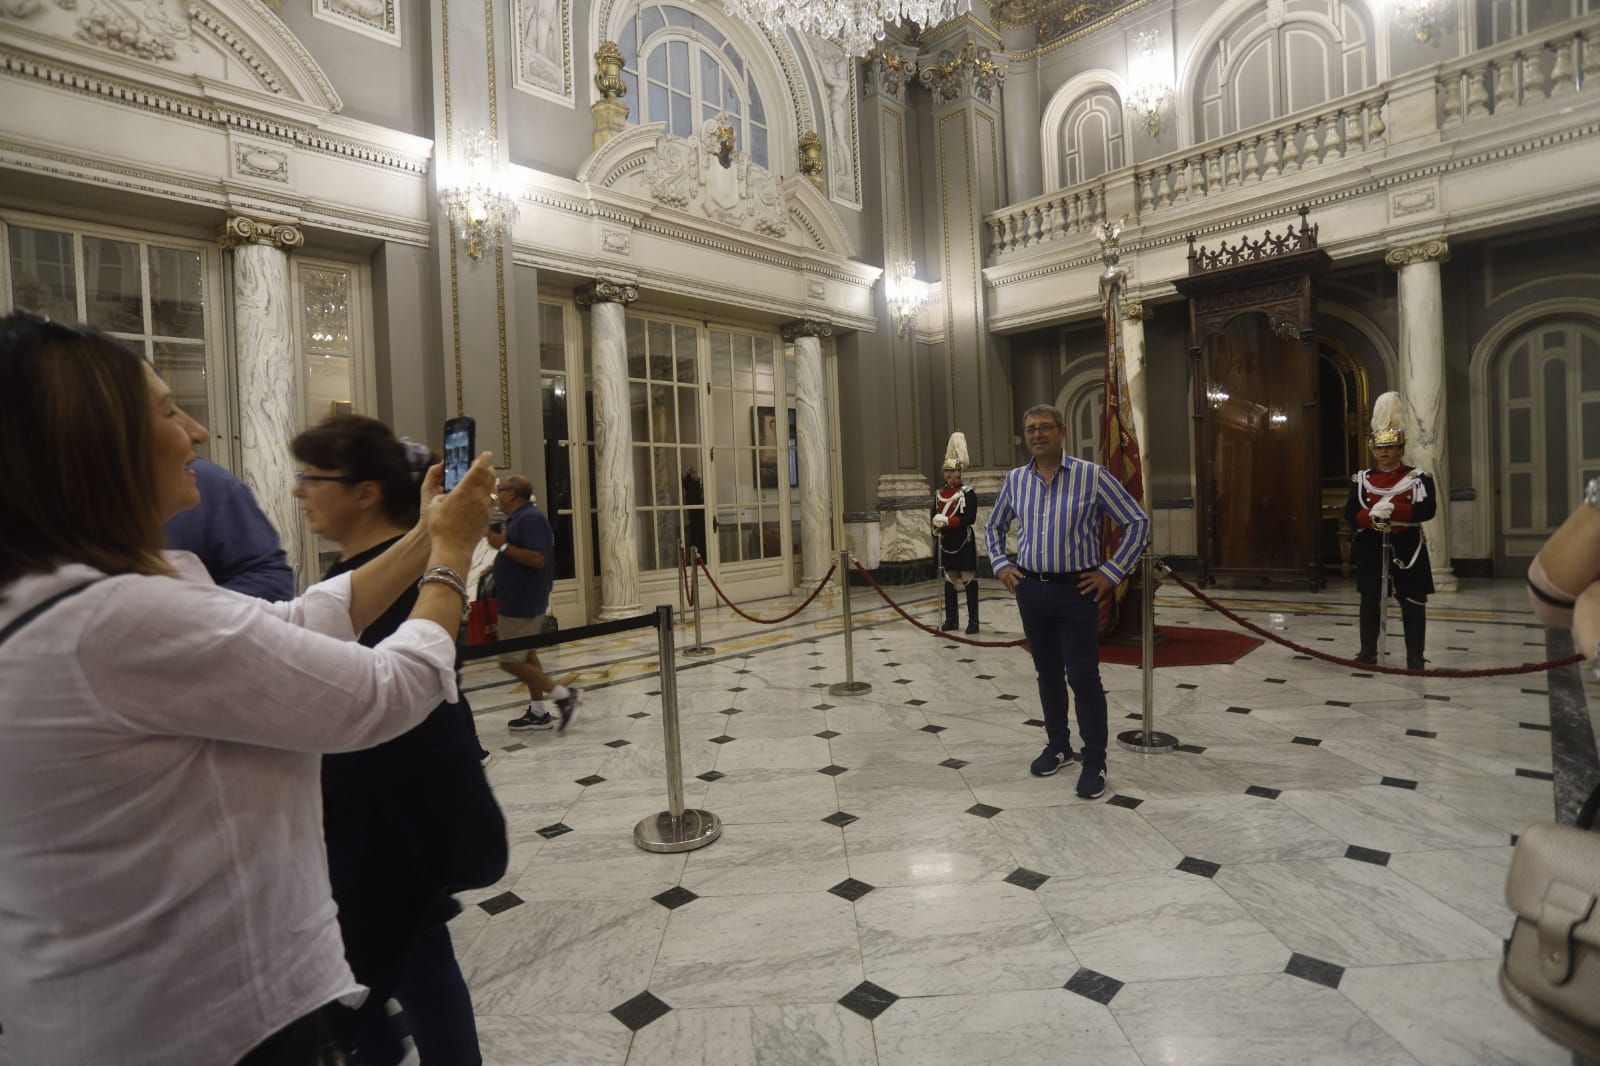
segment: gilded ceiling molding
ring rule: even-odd
[[[293,224],[260,221],[241,215],[232,215],[226,221],[218,242],[219,246],[226,251],[249,243],[278,248],[285,250],[300,247],[304,240],[301,230]]]
[[[826,338],[833,335],[833,324],[825,320],[810,318],[803,318],[780,325],[780,335],[784,341],[791,342],[802,337]]]
[[[1420,263],[1449,261],[1449,251],[1447,238],[1440,236],[1389,249],[1385,257],[1386,264],[1395,269]]]
[[[1025,51],[1007,53],[1007,59],[1022,60],[1038,58],[1114,24],[1129,15],[1154,5],[1161,0],[1129,0],[1123,5],[1096,18],[1092,21],[1060,30],[1061,35],[1047,40],[1049,30],[1046,23],[1040,23],[1040,39],[1046,42]],[[1074,6],[1069,4],[1060,6]]]

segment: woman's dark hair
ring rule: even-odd
[[[389,426],[376,419],[352,414],[333,415],[295,437],[291,445],[292,454],[298,461],[321,469],[336,471],[359,482],[371,481],[379,484],[384,515],[396,525],[409,526],[417,521],[419,513],[419,486],[433,458],[426,448],[397,438]]]
[[[150,396],[140,355],[96,330],[62,325],[23,311],[0,318],[0,536],[0,589],[26,574],[49,572],[66,563],[84,563],[109,574],[171,574],[163,558],[164,530],[154,473],[154,436]]]

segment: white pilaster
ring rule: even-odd
[[[831,481],[829,460],[827,398],[820,338],[832,335],[830,323],[807,319],[787,324],[781,328],[784,339],[793,343],[795,352],[796,419],[802,547],[801,584],[813,588],[827,572],[833,558]]]
[[[315,561],[308,552],[299,512],[293,500],[294,464],[289,447],[301,421],[287,249],[300,246],[304,238],[297,227],[234,216],[228,219],[219,243],[232,254],[233,276],[234,344],[237,357],[240,443],[239,474],[277,531],[301,588],[316,580]]]
[[[595,499],[598,520],[601,569],[601,602],[598,616],[603,622],[640,613],[638,553],[634,506],[635,493],[626,352],[625,305],[638,298],[636,286],[599,279],[577,290],[577,304],[591,309],[592,377],[595,412]]]
[[[1449,480],[1446,429],[1446,389],[1444,359],[1444,330],[1440,264],[1449,258],[1447,240],[1440,236],[1389,250],[1385,261],[1397,271],[1400,318],[1400,390],[1406,406],[1406,462],[1432,474],[1439,494],[1437,518],[1423,526],[1436,588],[1442,592],[1458,588],[1451,564],[1449,525]]]

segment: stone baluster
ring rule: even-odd
[[[1303,167],[1313,167],[1322,163],[1322,153],[1319,141],[1320,118],[1313,118],[1305,124],[1306,135],[1303,156]]]
[[[1239,185],[1240,171],[1237,144],[1223,149],[1225,157],[1225,167],[1223,175],[1223,183],[1225,188],[1235,188]]]
[[[1520,56],[1503,58],[1494,64],[1494,113],[1498,115],[1515,109],[1518,105],[1516,90],[1516,70],[1520,63]]]
[[[1030,245],[1039,243],[1042,238],[1043,230],[1043,224],[1042,211],[1048,209],[1035,206],[1028,211],[1028,224],[1027,243]]]
[[[1144,172],[1140,177],[1140,211],[1149,211],[1154,209],[1153,200],[1153,172]]]
[[[1068,233],[1076,232],[1081,228],[1082,209],[1081,193],[1075,195],[1065,204],[1066,222],[1066,229]]]
[[[1444,76],[1438,83],[1441,123],[1442,128],[1448,128],[1457,125],[1461,120],[1462,105],[1459,73]]]
[[[1471,119],[1488,114],[1488,65],[1479,65],[1467,70],[1466,118]]]
[[[999,219],[990,219],[988,223],[990,230],[992,242],[992,255],[997,257],[1007,250],[1004,238],[1004,230],[1003,221]]]
[[[1574,53],[1577,46],[1577,37],[1573,36],[1557,42],[1553,46],[1555,57],[1550,77],[1552,81],[1550,96],[1555,97],[1567,95],[1575,91],[1574,76],[1575,72]]]
[[[1600,86],[1600,34],[1590,34],[1582,38],[1582,50],[1581,83],[1583,90]]]
[[[1532,103],[1546,98],[1549,94],[1549,81],[1543,69],[1543,48],[1522,55],[1523,83],[1524,103]]]
[[[1341,132],[1342,118],[1342,111],[1335,111],[1329,118],[1327,125],[1327,132],[1323,142],[1324,160],[1338,160],[1344,156],[1343,139]]]
[[[576,290],[577,306],[589,309],[594,410],[595,500],[599,533],[601,592],[600,621],[633,616],[640,611],[638,530],[636,526],[633,438],[628,376],[625,306],[638,298],[637,285],[600,278]]]
[[[1283,158],[1283,172],[1290,173],[1299,171],[1301,167],[1301,157],[1298,141],[1301,128],[1298,124],[1286,131]]]
[[[1018,247],[1016,231],[1016,212],[1009,212],[1004,219],[1005,233],[1005,243],[1007,250],[1013,250]]]
[[[1345,113],[1345,126],[1347,150],[1353,153],[1358,153],[1362,150],[1365,140],[1365,135],[1363,127],[1363,108],[1356,107]]]
[[[1263,180],[1270,180],[1279,176],[1280,170],[1280,159],[1278,145],[1280,131],[1274,131],[1265,137],[1265,150],[1262,162],[1263,172],[1262,176]]]
[[[1387,98],[1381,98],[1368,105],[1369,111],[1367,142],[1369,146],[1381,146],[1384,142],[1387,128],[1382,115]]]
[[[1172,192],[1170,182],[1170,167],[1164,167],[1158,171],[1158,180],[1156,194],[1157,204],[1161,207],[1171,206],[1172,200]]]
[[[1189,198],[1188,193],[1189,186],[1188,181],[1188,167],[1186,161],[1180,161],[1172,165],[1174,173],[1174,198],[1177,203],[1187,203]]]
[[[1241,149],[1244,158],[1243,179],[1244,183],[1251,183],[1259,179],[1260,167],[1257,157],[1257,150],[1260,143],[1260,137],[1253,141],[1245,141]]]

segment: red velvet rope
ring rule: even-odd
[[[854,568],[890,607],[906,621],[925,632],[936,637],[975,647],[998,648],[1022,647],[1026,642],[1022,639],[1002,642],[974,640],[963,636],[931,627],[912,616],[889,596],[873,575],[858,562],[853,560]]]
[[[775,619],[763,619],[755,617],[744,611],[728,597],[718,584],[703,561],[697,561],[716,594],[739,616],[753,623],[764,625],[774,625],[790,620],[810,605],[827,585],[837,569],[837,564],[831,567],[808,597],[791,611]]]
[[[1330,655],[1285,639],[1247,620],[1204,593],[1169,568],[1163,565],[1163,569],[1176,583],[1209,607],[1236,624],[1259,636],[1304,655],[1327,662],[1365,672],[1417,677],[1470,678],[1508,676],[1541,672],[1583,661],[1583,656],[1578,654],[1534,664],[1527,663],[1517,666],[1469,670],[1446,668],[1415,670],[1371,664]]]

